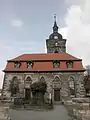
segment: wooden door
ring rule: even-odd
[[[30,100],[31,98],[31,93],[30,89],[25,89],[25,98],[26,100]]]
[[[54,101],[60,101],[60,89],[54,89]]]

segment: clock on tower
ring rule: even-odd
[[[58,39],[58,36],[54,36],[54,39]]]

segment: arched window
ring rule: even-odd
[[[12,96],[17,96],[15,95],[19,92],[19,88],[18,79],[15,75],[15,78],[14,76],[10,84],[11,97]]]
[[[60,80],[58,76],[56,76],[54,80],[54,82],[59,82]]]
[[[57,75],[54,79],[53,84],[53,88],[58,89],[62,88],[61,87],[61,82],[59,77]]]
[[[30,84],[32,83],[31,77],[28,76],[25,81],[25,83]]]
[[[73,78],[71,77],[69,81],[70,94],[73,95],[75,95],[75,83]]]
[[[26,81],[31,81],[31,79],[32,78],[28,77],[27,76]]]
[[[44,77],[41,77],[40,80],[41,82],[45,82],[45,81]]]

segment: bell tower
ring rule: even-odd
[[[47,52],[48,53],[57,53],[66,52],[66,39],[63,39],[62,35],[59,33],[58,32],[58,28],[56,20],[56,14],[54,17],[54,21],[53,32],[54,33],[50,34],[49,39],[46,40]]]

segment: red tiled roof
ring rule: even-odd
[[[37,71],[84,71],[84,69],[82,65],[82,60],[75,57],[69,54],[65,53],[52,53],[50,54],[24,54],[11,60],[9,60],[4,71],[5,72],[10,72],[8,71],[13,72],[18,72],[16,71],[20,72],[24,72]],[[60,67],[58,68],[53,68],[53,60],[60,60]],[[27,68],[27,63],[25,62],[29,60],[33,60],[34,62],[33,68]],[[67,68],[66,61],[69,61],[67,60],[72,60],[73,62],[73,68]],[[21,61],[21,65],[20,68],[14,68],[14,61]]]
[[[33,60],[82,60],[80,59],[79,59],[67,53],[46,53],[42,54],[24,54],[17,57],[9,61],[15,61],[19,60],[20,61]]]

